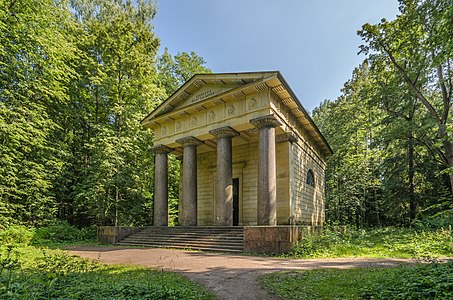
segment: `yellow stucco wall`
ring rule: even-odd
[[[290,187],[291,191],[291,198],[293,222],[296,224],[319,225],[324,224],[324,206],[325,174],[324,167],[318,163],[310,149],[302,147],[299,143],[294,143],[291,147],[291,183]],[[306,183],[308,173],[310,169],[313,171],[315,181],[314,188]]]
[[[233,178],[239,178],[239,225],[256,225],[257,221],[257,214],[256,210],[257,206],[258,148],[258,143],[255,142],[233,147]],[[215,221],[215,203],[214,199],[215,195],[216,161],[216,151],[203,153],[198,155],[198,166],[197,170],[198,174],[198,225],[202,226],[213,225]],[[290,174],[289,165],[289,142],[283,142],[276,145],[277,159],[277,216],[278,224],[287,224],[290,216],[290,197],[289,178]]]

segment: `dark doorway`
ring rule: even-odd
[[[238,226],[239,222],[239,178],[233,178],[233,226]]]

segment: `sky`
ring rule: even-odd
[[[161,41],[161,53],[166,46],[171,54],[194,51],[205,59],[207,65],[214,73],[265,71],[280,71],[304,107],[310,112],[325,99],[336,99],[340,94],[344,83],[351,78],[352,72],[364,59],[365,55],[358,55],[359,47],[362,43],[356,32],[366,23],[376,24],[383,18],[390,20],[394,19],[398,13],[398,0],[157,0],[158,11],[153,23],[155,32]]]

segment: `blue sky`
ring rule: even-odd
[[[172,54],[185,51],[194,51],[205,59],[207,67],[211,68],[213,72],[237,72],[279,70],[292,88],[305,108],[310,112],[325,99],[335,99],[340,95],[342,86],[351,76],[353,69],[364,59],[364,55],[357,55],[361,40],[356,33],[364,23],[377,23],[383,18],[394,19],[398,12],[398,0],[157,0],[158,11],[154,21],[154,28],[161,41],[162,47],[167,47]]]

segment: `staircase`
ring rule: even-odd
[[[230,252],[243,252],[244,248],[243,233],[243,227],[180,227],[145,227],[139,232],[131,235],[118,242],[117,245],[128,246],[137,246],[161,248],[167,248],[188,249],[209,251]]]

